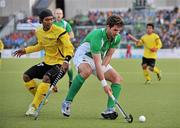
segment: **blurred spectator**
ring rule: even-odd
[[[132,48],[131,44],[127,44],[127,45],[126,58],[131,58],[132,57],[131,46]]]
[[[172,10],[165,9],[154,11],[156,10],[137,10],[139,11],[128,9],[127,11],[115,10],[104,11],[96,10],[90,10],[87,15],[80,14],[69,20],[70,21],[74,31],[76,39],[75,41],[76,43],[75,45],[76,47],[87,34],[90,31],[95,28],[103,27],[106,23],[105,20],[110,16],[113,14],[115,15],[119,15],[124,19],[125,27],[128,26],[132,31],[133,35],[134,35],[138,38],[144,34],[145,33],[141,33],[144,31],[146,22],[153,22],[155,25],[155,31],[159,34],[163,44],[163,48],[178,48],[180,45],[180,11],[178,7],[176,7]],[[35,40],[36,40],[34,36],[32,31],[28,32],[30,33],[26,32],[25,33],[17,32],[13,33],[4,37],[3,39],[5,47],[6,48],[15,48],[29,45],[30,44]],[[26,15],[25,14],[22,16],[23,11],[21,11],[21,15],[18,16],[19,21],[16,22],[19,23],[38,23],[39,21],[38,17],[34,16],[27,17],[21,18]],[[122,42],[125,42],[125,43],[121,43],[121,45],[126,45],[122,48],[126,48],[128,43],[126,43],[127,42],[125,35],[122,39]]]
[[[113,14],[118,15],[120,15],[124,20],[125,25],[129,25],[133,28],[133,32],[136,36],[137,38],[143,35],[145,33],[141,33],[144,31],[146,22],[154,22],[156,28],[155,28],[158,33],[162,39],[163,44],[163,48],[170,48],[179,47],[180,43],[179,44],[180,32],[180,12],[178,7],[176,7],[172,10],[168,10],[166,9],[154,11],[152,10],[139,10],[137,11],[129,9],[126,11],[120,11],[114,10],[106,11],[102,11],[96,10],[98,11],[93,10],[88,12],[88,16],[84,15],[79,16],[74,19],[74,22],[78,25],[84,26],[84,28],[85,29],[90,29],[89,27],[85,27],[86,26],[101,26],[106,25],[105,21],[107,17]],[[87,30],[79,29],[77,26],[74,31],[76,31],[76,35],[77,39],[81,41],[82,38],[87,34]],[[92,30],[95,27],[91,27]]]
[[[16,21],[18,22],[22,22],[23,20],[26,16],[25,12],[21,10],[22,11],[17,12],[16,15]]]
[[[9,35],[7,35],[3,38],[2,39],[4,43],[4,47],[7,49],[17,48],[24,47],[30,45],[31,45],[35,42],[36,42],[35,34],[34,31],[24,32],[20,31],[16,31],[18,32],[15,32]]]

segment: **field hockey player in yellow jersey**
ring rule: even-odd
[[[37,41],[36,45],[27,47],[27,48],[17,50],[14,54],[15,56],[19,57],[22,55],[35,52],[42,50],[46,51],[45,52],[44,61],[38,64],[33,66],[24,73],[23,76],[24,84],[29,91],[33,94],[34,98],[27,111],[24,115],[30,116],[34,116],[36,110],[43,99],[49,88],[56,78],[59,72],[63,72],[63,74],[59,77],[62,78],[68,69],[70,59],[72,58],[73,54],[73,50],[74,50],[72,45],[68,34],[65,29],[58,27],[57,26],[52,24],[53,22],[53,16],[52,12],[48,9],[44,9],[39,16],[41,24],[42,22],[42,27],[38,28],[36,31]],[[41,83],[37,86],[37,85],[34,79],[42,79]]]
[[[142,67],[145,78],[146,79],[145,84],[150,84],[151,82],[151,77],[148,70],[149,70],[157,74],[157,77],[160,82],[162,75],[161,77],[161,72],[160,70],[155,64],[157,58],[157,54],[158,50],[162,47],[162,43],[159,37],[155,32],[154,34],[154,25],[152,23],[148,23],[146,26],[146,34],[141,37],[140,40],[136,39],[136,38],[129,34],[128,35],[131,39],[131,40],[135,42],[137,46],[139,46],[143,45],[144,47],[144,54],[142,60]]]

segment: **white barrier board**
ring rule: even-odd
[[[162,49],[158,51],[158,58],[180,58],[180,49]],[[30,53],[32,54],[23,55],[22,58],[40,58],[44,56],[44,51],[39,51],[41,52]],[[120,49],[116,50],[114,54],[113,53],[113,58],[125,58],[126,53],[126,49]],[[14,49],[6,49],[2,51],[2,58],[15,58],[12,55],[12,53],[16,50]],[[141,58],[143,55],[143,49],[132,49],[132,58]]]

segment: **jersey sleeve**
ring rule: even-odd
[[[68,22],[67,21],[66,30],[67,32],[71,32],[72,30],[72,28]]]
[[[37,52],[43,49],[43,47],[40,43],[39,39],[38,35],[39,37],[37,30],[36,33],[35,33],[37,38],[37,42],[36,45],[32,46],[27,46],[29,47],[25,48],[25,50],[27,54],[30,53]]]
[[[142,46],[144,43],[143,38],[142,36],[136,45],[138,46]]]
[[[156,48],[160,49],[162,47],[162,43],[159,36],[157,35],[156,34],[155,40],[156,44]]]
[[[30,53],[37,52],[43,49],[43,48],[39,43],[33,46],[30,46],[26,48],[25,49],[25,50],[27,54]]]
[[[70,40],[70,38],[67,32],[65,31],[63,32],[59,35],[58,40],[63,44],[60,46],[63,46],[63,53],[64,57],[69,56],[71,56],[72,58],[73,54],[74,48]]]

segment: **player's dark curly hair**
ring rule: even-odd
[[[151,26],[154,30],[154,24],[153,23],[148,23],[146,26],[146,27]]]
[[[108,17],[106,24],[107,26],[108,24],[110,28],[114,26],[114,25],[121,26],[121,28],[124,24],[123,21],[121,17],[116,15],[111,15],[113,16]]]

